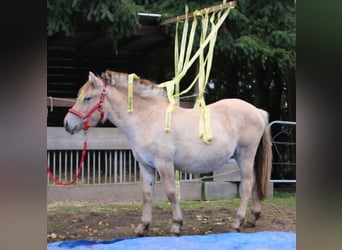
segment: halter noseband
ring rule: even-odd
[[[71,108],[67,111],[83,119],[84,127],[83,129],[86,130],[90,127],[88,123],[88,118],[92,115],[93,111],[94,113],[97,109],[100,113],[100,118],[99,122],[101,122],[104,116],[104,112],[102,108],[105,96],[106,96],[107,92],[107,87],[105,83],[103,81],[102,84],[102,90],[99,102],[92,107],[86,114],[84,114],[72,108]]]

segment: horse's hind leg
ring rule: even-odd
[[[260,218],[261,207],[261,203],[259,197],[257,193],[257,188],[256,184],[253,185],[252,194],[252,202],[251,213],[251,217],[249,221],[248,220],[244,226],[244,227],[248,228],[257,226],[256,225],[256,221]]]
[[[142,181],[143,203],[143,210],[141,220],[139,224],[134,231],[137,236],[142,236],[147,233],[148,230],[152,219],[152,204],[154,192],[155,178],[155,169],[144,165],[140,164],[140,169]]]
[[[254,157],[253,150],[246,148],[241,148],[236,154],[236,160],[240,168],[241,181],[239,189],[240,197],[240,204],[236,216],[235,220],[233,222],[231,227],[233,231],[239,231],[241,226],[244,224],[246,212],[248,204],[248,201],[251,195],[252,189],[254,182],[254,171],[253,167],[254,161]]]
[[[158,170],[162,180],[165,192],[169,201],[171,204],[173,219],[172,228],[171,226],[170,232],[175,235],[180,235],[181,225],[182,227],[183,222],[183,218],[181,209],[178,201],[175,181],[174,168],[173,164],[169,162],[163,162],[158,165],[159,166]]]

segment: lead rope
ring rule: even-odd
[[[68,186],[74,184],[78,178],[81,172],[81,170],[83,166],[84,161],[87,150],[87,132],[88,131],[84,130],[85,139],[83,147],[81,159],[78,169],[77,173],[73,179],[71,181],[67,182],[62,182],[57,179],[50,170],[48,163],[46,165],[47,172],[50,178],[55,184],[63,186]]]

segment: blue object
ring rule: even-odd
[[[296,249],[296,234],[292,232],[277,232],[265,231],[267,232],[247,233],[231,233],[204,235],[192,235],[176,237],[177,236],[163,237],[126,238],[121,239],[105,240],[81,240],[49,243],[46,250],[63,250],[67,249],[78,250],[88,250],[92,249],[97,250],[110,250],[114,249],[119,250],[130,250],[137,249],[141,250],[145,249],[154,250],[186,250],[199,250],[203,249],[218,250],[227,249],[231,250],[235,249],[244,250],[266,250],[270,249],[281,250],[285,250]]]

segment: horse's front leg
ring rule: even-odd
[[[137,236],[142,236],[146,234],[149,228],[152,218],[152,203],[154,194],[155,176],[155,169],[150,167],[139,164],[140,168],[141,175],[142,181],[143,203],[143,210],[141,219],[139,224],[134,231]]]
[[[162,180],[165,192],[169,201],[171,204],[173,219],[172,226],[170,230],[171,233],[175,235],[180,235],[180,231],[183,223],[183,218],[181,209],[178,201],[175,181],[174,166],[172,162],[160,161],[159,160],[158,167],[159,168],[157,168]]]

